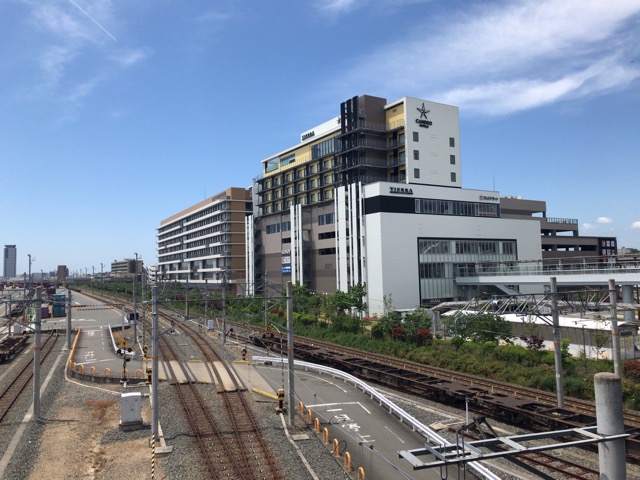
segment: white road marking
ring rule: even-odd
[[[385,429],[390,433],[395,436],[397,440],[404,444],[405,442],[397,435],[393,432],[386,426],[385,425]]]

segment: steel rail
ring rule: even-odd
[[[34,359],[32,355],[30,358],[19,371],[0,395],[0,423],[10,410],[17,400],[22,392],[33,377],[33,367]],[[57,342],[59,336],[49,335],[45,340],[41,348],[41,355],[40,364],[44,363],[49,354]]]

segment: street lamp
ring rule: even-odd
[[[102,262],[100,263],[101,269],[101,277],[102,289],[104,292],[104,277],[103,268],[103,264]]]

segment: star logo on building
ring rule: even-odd
[[[427,114],[431,111],[426,109],[424,102],[423,101],[422,108],[417,108],[418,112],[420,112],[420,118],[428,119]]]

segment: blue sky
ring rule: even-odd
[[[4,0],[0,5],[0,159],[2,170],[0,243],[18,246],[18,273],[28,270],[27,253],[35,259],[32,271],[51,270],[66,263],[73,272],[139,254],[148,265],[156,262],[156,228],[161,220],[230,186],[248,186],[260,172],[261,160],[298,142],[299,134],[339,114],[339,102],[356,95],[369,94],[393,100],[409,96],[460,106],[462,179],[464,188],[496,189],[502,194],[547,201],[548,216],[578,218],[583,235],[616,235],[620,246],[640,248],[640,210],[636,193],[640,179],[640,0],[545,0],[527,1],[389,0],[176,1],[154,0]]]

